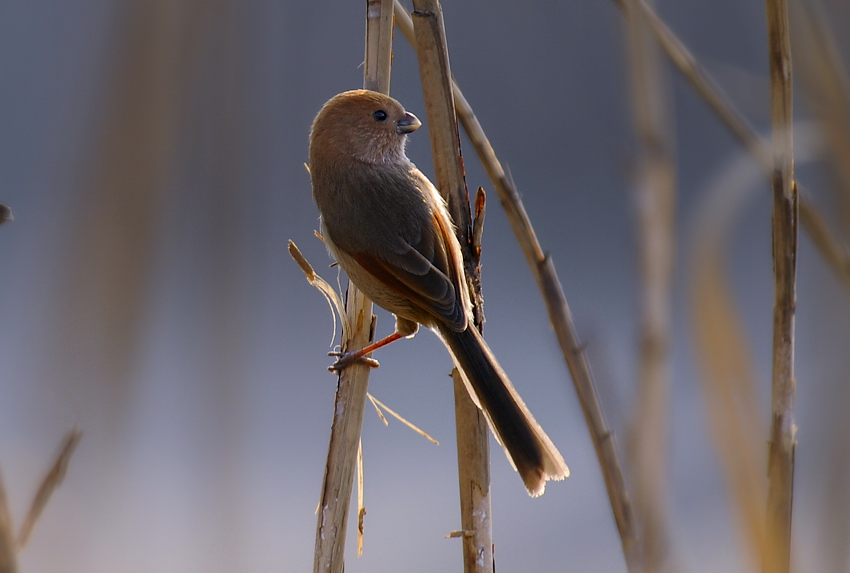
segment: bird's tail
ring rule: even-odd
[[[463,375],[464,382],[472,399],[484,413],[495,436],[504,449],[508,458],[521,477],[530,495],[534,497],[542,495],[547,480],[561,480],[569,475],[569,470],[561,455],[532,415],[500,366],[481,335],[473,325],[462,332],[456,332],[443,325],[439,331],[453,358],[456,365]]]

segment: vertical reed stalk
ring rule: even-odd
[[[369,366],[356,362],[340,372],[328,454],[323,480],[316,535],[314,561],[314,573],[342,573],[344,569],[345,538],[368,384]],[[393,26],[392,0],[367,0],[366,37],[366,51],[364,77],[364,87],[389,94]],[[346,312],[351,329],[347,339],[342,342],[343,351],[361,348],[372,342],[373,330],[372,303],[349,281],[346,303]]]
[[[796,427],[793,419],[795,395],[794,361],[798,200],[793,171],[792,109],[792,84],[791,61],[787,6],[785,0],[766,0],[771,88],[773,168],[772,172],[773,194],[773,249],[775,292],[773,331],[772,414],[768,457],[767,548],[763,564],[764,573],[789,573],[790,560],[795,442]]]
[[[667,457],[669,381],[668,366],[673,264],[675,255],[675,185],[674,146],[669,112],[671,105],[667,79],[656,43],[645,20],[639,13],[634,1],[627,0],[624,7],[626,18],[626,42],[633,115],[637,140],[636,206],[638,235],[638,258],[642,284],[640,299],[640,366],[637,405],[629,437],[629,448],[634,477],[635,502],[640,529],[645,570],[655,572],[670,571],[669,534],[666,513],[666,502],[668,487],[668,461]]]
[[[452,88],[452,79],[441,6],[438,0],[414,0],[413,27],[429,127],[437,188],[446,199],[463,253],[464,265],[474,309],[475,324],[480,329],[483,322],[483,315],[477,254],[471,249],[472,224]],[[453,374],[454,384],[460,502],[464,568],[465,573],[493,573],[493,549],[490,492],[489,451],[489,433],[485,417],[470,398],[456,370]]]

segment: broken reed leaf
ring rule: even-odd
[[[315,287],[325,298],[331,308],[333,320],[333,332],[331,345],[336,338],[336,316],[339,316],[342,327],[342,338],[345,340],[350,329],[341,296],[338,293],[331,285],[315,272],[311,264],[307,261],[294,242],[289,240],[289,252],[292,257],[300,267],[304,273],[309,283]]]
[[[82,432],[78,428],[74,428],[66,435],[54,462],[42,482],[34,498],[29,511],[22,525],[18,538],[18,550],[23,549],[26,545],[37,521],[53,493],[61,484],[67,472],[70,459],[82,436]]]
[[[732,506],[753,564],[760,562],[766,538],[764,513],[767,484],[763,469],[766,464],[764,447],[766,424],[757,399],[757,380],[742,321],[729,287],[725,261],[730,250],[728,241],[740,223],[739,216],[760,189],[757,184],[762,176],[758,166],[742,153],[729,167],[723,169],[704,195],[704,200],[698,209],[689,261],[689,291],[692,333],[710,432],[734,502]]]
[[[469,530],[453,530],[449,534],[445,536],[445,539],[459,538],[470,537],[474,536],[475,531]]]
[[[473,254],[477,264],[480,264],[484,224],[486,213],[486,194],[484,188],[479,186],[476,193],[472,235],[471,239]]]
[[[387,426],[388,424],[386,419],[382,414],[380,409],[386,410],[391,415],[414,431],[438,446],[439,442],[428,434],[410,422],[393,410],[388,407],[383,403],[367,392],[367,397],[371,400],[373,404],[378,411],[380,416],[384,421]]]
[[[388,426],[388,421],[384,415],[381,409],[376,402],[375,398],[371,394],[367,393],[367,396],[371,402],[377,413],[386,426]]]

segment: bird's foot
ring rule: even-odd
[[[379,362],[372,358],[366,356],[360,352],[341,352],[336,351],[327,353],[331,356],[339,357],[334,364],[328,367],[328,370],[333,373],[339,373],[345,368],[355,363],[361,363],[366,365],[371,368],[375,368],[379,367]]]

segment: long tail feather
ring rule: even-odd
[[[462,372],[465,384],[473,400],[485,414],[491,429],[514,467],[520,475],[530,495],[535,497],[543,494],[546,480],[561,480],[569,475],[569,470],[561,455],[532,415],[500,366],[481,335],[473,326],[462,332],[456,332],[444,326],[439,328],[441,336],[450,351],[457,367]]]

